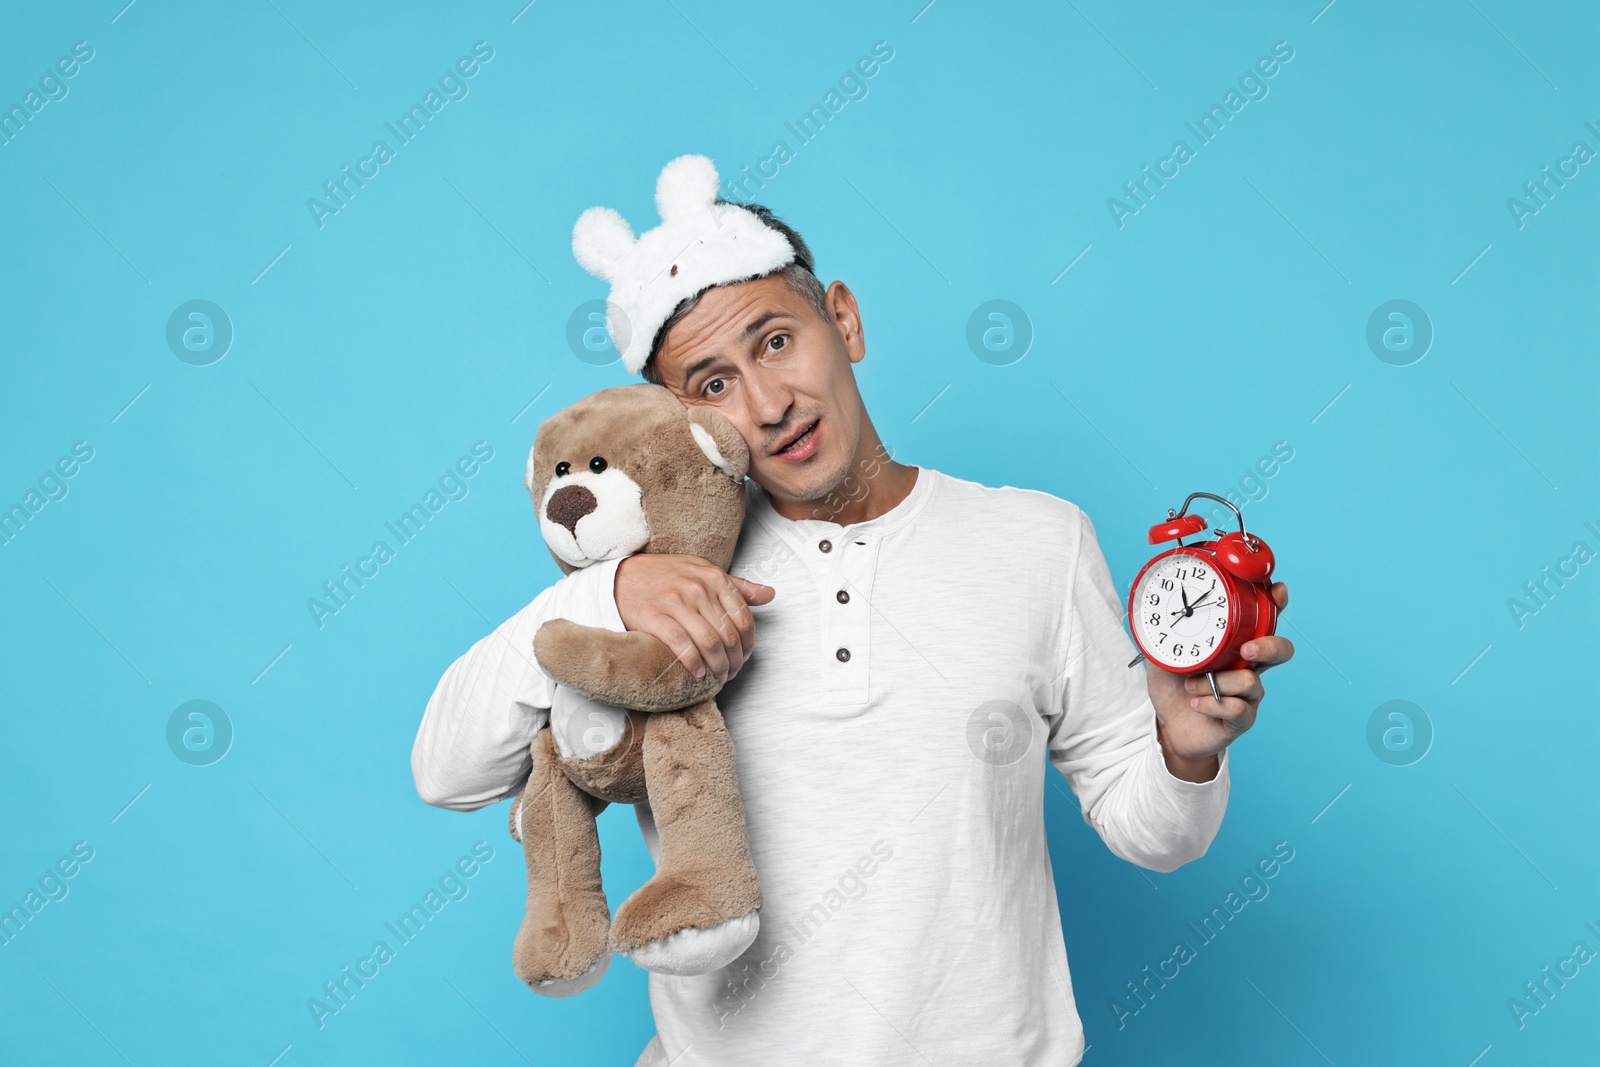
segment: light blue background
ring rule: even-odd
[[[0,1059],[5,1062],[630,1064],[652,1032],[643,973],[624,963],[578,1000],[547,1002],[520,986],[508,964],[525,884],[503,805],[469,815],[427,809],[414,794],[407,756],[425,701],[447,664],[556,577],[519,479],[539,419],[625,374],[577,359],[565,340],[568,315],[604,290],[571,261],[571,222],[594,203],[651,227],[653,176],[675,154],[705,151],[729,174],[755,162],[879,40],[895,57],[761,192],[861,299],[870,349],[859,373],[876,424],[899,458],[984,482],[1045,488],[1087,509],[1120,585],[1151,555],[1143,531],[1193,489],[1232,489],[1279,440],[1295,450],[1245,514],[1274,547],[1294,598],[1283,630],[1300,648],[1233,757],[1231,810],[1209,854],[1171,875],[1144,874],[1107,853],[1062,787],[1049,795],[1050,840],[1090,1064],[1550,1064],[1595,1054],[1600,966],[1588,966],[1519,1031],[1506,1002],[1600,923],[1593,671],[1600,564],[1588,564],[1519,629],[1506,603],[1600,525],[1594,456],[1598,165],[1590,164],[1519,230],[1505,202],[1580,139],[1600,150],[1594,8],[1487,0],[1185,5],[804,4],[784,11],[693,1],[332,7],[300,1],[11,6],[0,18],[0,103],[13,104],[79,39],[96,55],[0,154],[6,240],[0,263],[0,503],[9,508],[80,439],[95,456],[0,554],[6,758],[0,902],[10,905],[79,840],[95,858],[0,954]],[[496,850],[471,887],[319,1031],[306,1004],[480,839]],[[320,231],[305,204],[480,39],[495,58]],[[305,605],[480,439],[495,459],[321,630]],[[1280,840],[1296,858],[1149,1006],[1119,1030],[1110,1003]],[[1280,40],[1295,54],[1251,103],[1121,230],[1105,205]],[[225,307],[237,335],[220,363],[191,367],[166,347],[168,315],[193,298]],[[223,706],[237,734],[221,762],[193,768],[166,747],[167,717],[191,698]],[[1424,307],[1436,336],[1420,363],[1389,366],[1364,341],[1368,315],[1393,298]],[[1367,747],[1367,718],[1392,698],[1423,707],[1436,735],[1420,763],[1391,767]],[[991,298],[1022,306],[1036,336],[1020,362],[995,367],[967,348],[967,317]],[[605,877],[617,903],[649,869],[629,811],[604,815]]]

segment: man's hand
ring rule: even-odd
[[[665,643],[695,678],[703,677],[707,669],[724,684],[740,670],[754,648],[754,621],[747,605],[768,604],[776,594],[773,588],[730,575],[699,556],[649,553],[628,557],[617,567],[614,590],[618,612],[627,630],[647,633]]]
[[[1259,703],[1265,694],[1259,675],[1273,666],[1289,661],[1295,649],[1287,638],[1272,636],[1248,642],[1239,650],[1254,668],[1217,672],[1215,678],[1222,700],[1216,701],[1204,674],[1183,677],[1150,664],[1147,673],[1147,686],[1158,717],[1158,734],[1169,770],[1177,778],[1195,782],[1212,781],[1219,768],[1218,754],[1255,723]],[[1271,587],[1271,594],[1281,612],[1288,607],[1287,585],[1278,582]]]

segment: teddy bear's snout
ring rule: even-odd
[[[564,527],[576,538],[576,526],[579,520],[596,510],[599,502],[593,492],[581,485],[568,485],[557,490],[548,501],[546,512],[550,520]]]
[[[537,510],[541,532],[553,555],[576,568],[629,554],[648,542],[650,534],[640,486],[618,464],[595,459],[584,469],[567,471],[546,481],[542,506]]]

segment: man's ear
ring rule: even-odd
[[[705,407],[692,407],[687,410],[691,432],[697,444],[711,463],[737,482],[742,481],[747,474],[750,458],[748,447],[738,432],[723,416]]]
[[[852,363],[858,363],[864,358],[866,353],[863,328],[857,303],[853,294],[843,282],[836,280],[827,288],[826,299],[833,322],[843,341],[848,357]]]

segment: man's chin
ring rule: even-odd
[[[827,458],[819,454],[798,467],[772,458],[752,472],[752,477],[771,495],[789,500],[809,502],[823,500],[840,488],[847,480],[852,464],[849,457],[834,461],[830,467],[820,466]]]

